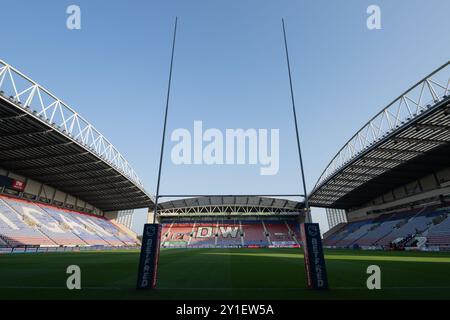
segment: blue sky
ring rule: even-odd
[[[192,128],[194,120],[202,120],[206,128],[280,128],[280,170],[276,176],[260,176],[258,166],[174,166],[170,160],[170,149],[173,144],[168,140],[163,169],[161,193],[206,193],[229,194],[262,193],[301,193],[301,186],[282,37],[281,18],[285,18],[287,30],[308,191],[312,188],[321,172],[340,147],[372,116],[419,79],[448,60],[450,51],[449,30],[450,1],[444,0],[367,1],[363,0],[309,1],[214,0],[146,1],[74,1],[50,0],[35,2],[18,0],[2,2],[0,57],[49,89],[88,119],[118,147],[137,171],[149,192],[155,193],[158,160],[174,18],[179,16],[179,23],[168,128],[168,137],[175,128]],[[382,30],[368,30],[366,26],[367,8],[371,3],[381,7]],[[66,25],[66,9],[71,3],[81,7],[81,30],[67,30]],[[324,231],[327,227],[323,209],[313,209],[313,219],[320,222]],[[141,210],[136,214],[135,229],[139,232],[146,212]]]

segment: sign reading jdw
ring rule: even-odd
[[[301,226],[301,235],[303,244],[305,264],[308,286],[310,288],[323,290],[328,288],[328,281],[323,250],[319,226],[319,223],[303,223]]]
[[[161,232],[161,225],[157,224],[145,224],[144,229],[142,241],[140,257],[138,274],[137,289],[150,289],[155,288],[156,284],[157,276],[157,267],[159,255],[160,240]]]

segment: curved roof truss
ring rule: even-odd
[[[449,125],[446,121],[448,103],[450,96],[450,61],[449,61],[418,82],[390,103],[371,119],[342,147],[323,171],[311,193],[311,203],[320,206],[332,206],[340,199],[353,190],[391,170],[411,161],[450,141],[448,136],[450,131]],[[401,182],[409,177],[406,176],[396,179]],[[351,200],[352,205],[357,202]],[[344,207],[348,204],[340,204]]]
[[[203,197],[189,198],[163,202],[158,205],[158,212],[161,214],[177,212],[203,213],[245,212],[272,212],[276,213],[289,212],[300,212],[304,207],[304,203],[290,200],[275,198],[251,196],[209,196],[207,197]]]
[[[49,91],[13,67],[0,59],[0,92],[23,111],[36,117],[45,122],[61,134],[69,138],[85,148],[110,165],[130,180],[143,191],[145,191],[142,183],[135,171],[123,156],[111,142],[90,123],[66,103],[54,95]]]

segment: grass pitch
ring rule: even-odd
[[[72,253],[20,254],[0,255],[0,300],[11,299],[273,299],[450,299],[450,253],[396,252],[337,250],[326,250],[326,256],[330,290],[323,292],[316,292],[306,288],[303,254],[301,249],[162,249],[160,254],[158,288],[151,291],[136,291],[135,287],[139,255],[137,251],[86,252]],[[66,267],[74,264],[80,266],[82,279],[82,290],[67,290],[66,285],[67,276]],[[375,264],[381,268],[381,290],[368,290],[366,286],[367,275],[366,270],[368,266]]]

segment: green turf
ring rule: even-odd
[[[138,292],[134,290],[139,256],[137,251],[28,254],[0,255],[0,299],[130,299],[323,299],[450,299],[450,253],[400,252],[333,250],[326,250],[327,267],[330,284],[330,290],[326,292],[317,292],[306,289],[303,255],[301,249],[167,249],[161,251],[159,267],[158,288],[152,291]],[[65,286],[67,276],[66,267],[73,264],[80,265],[82,272],[82,290],[68,290]],[[382,271],[381,282],[382,290],[367,290],[366,285],[366,268],[372,264],[379,265]]]

